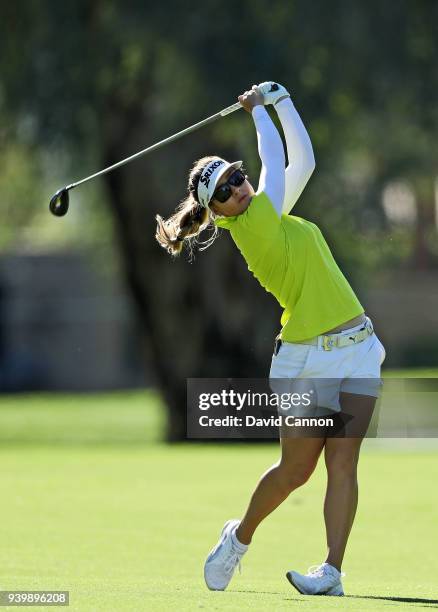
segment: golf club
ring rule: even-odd
[[[78,186],[97,177],[105,174],[159,148],[178,139],[183,136],[190,133],[231,113],[241,108],[241,103],[239,102],[225,108],[219,112],[179,132],[114,164],[104,169],[78,181],[70,184],[58,190],[52,197],[50,201],[49,208],[53,215],[60,217],[65,215],[68,211],[69,207],[69,191]]]

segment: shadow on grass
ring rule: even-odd
[[[347,595],[346,598],[370,599],[375,600],[384,600],[412,604],[422,603],[427,604],[438,604],[438,599],[415,598],[405,597],[383,596],[370,596],[362,595],[364,596],[356,595]],[[438,607],[438,605],[428,606],[431,607]]]
[[[425,607],[432,608],[438,607],[438,599],[416,598],[405,597],[385,596],[350,595],[346,595],[343,599],[362,599],[381,600],[412,604],[429,604]],[[268,595],[285,595],[281,592],[270,591],[268,592],[256,590],[233,590],[234,593],[248,593]],[[310,603],[310,598],[316,596],[310,596],[295,594],[297,595],[293,598],[293,602],[300,601],[303,603]],[[319,595],[318,597],[323,597],[323,595]],[[301,599],[302,596],[306,599]],[[287,600],[290,600],[288,596]]]

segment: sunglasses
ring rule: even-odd
[[[215,191],[213,195],[214,199],[221,203],[225,203],[232,195],[232,191],[231,186],[238,187],[243,184],[246,178],[245,174],[239,169],[236,169],[229,177],[226,182],[219,186]]]

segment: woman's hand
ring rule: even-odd
[[[247,112],[251,113],[253,108],[258,105],[264,105],[264,99],[263,94],[260,93],[257,88],[257,85],[253,85],[251,91],[246,91],[242,94],[237,97],[242,106]]]

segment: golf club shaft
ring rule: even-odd
[[[183,136],[192,132],[208,124],[237,110],[242,107],[240,101],[234,104],[225,108],[219,112],[173,135],[114,164],[96,173],[69,185],[65,189],[69,190],[97,177],[105,174],[138,158],[178,139]]]

